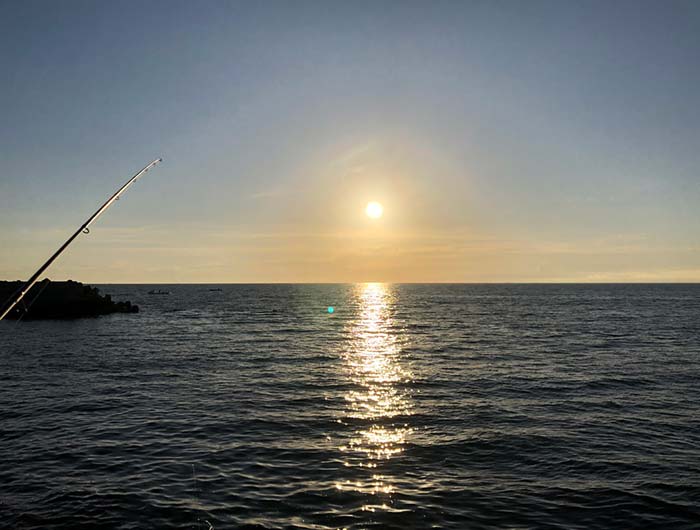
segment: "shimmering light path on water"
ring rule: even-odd
[[[12,528],[294,528],[315,529],[338,528],[698,528],[700,497],[700,285],[360,285],[224,285],[220,293],[207,286],[156,286],[171,296],[147,296],[153,286],[104,286],[105,292],[141,304],[142,313],[68,322],[0,323],[0,510],[2,525]]]

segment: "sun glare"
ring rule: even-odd
[[[365,210],[367,216],[371,218],[376,219],[381,217],[383,213],[383,208],[381,204],[373,201],[368,203]]]

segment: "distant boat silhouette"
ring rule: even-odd
[[[147,292],[150,295],[169,295],[170,293],[169,291],[157,290],[152,290]]]
[[[210,288],[209,291],[214,292],[219,292],[223,290],[220,288]]]

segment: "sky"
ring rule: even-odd
[[[365,282],[698,282],[700,275],[700,3],[694,1],[498,1],[134,2],[0,1],[0,279],[27,279],[102,202],[140,168],[159,156],[164,162],[141,179],[53,264],[47,276],[93,283]],[[383,204],[384,216],[372,220],[363,213],[369,200]]]

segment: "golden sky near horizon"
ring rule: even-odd
[[[140,185],[160,186],[167,181],[167,160],[133,187],[92,227],[90,235],[81,235],[48,272],[53,279],[73,279],[93,283],[365,282],[678,282],[700,280],[700,269],[696,265],[697,249],[661,244],[641,234],[570,238],[566,229],[544,222],[535,236],[504,221],[499,212],[479,205],[479,189],[469,189],[469,181],[452,179],[447,172],[440,178],[421,180],[421,173],[440,165],[431,160],[414,160],[390,163],[383,147],[364,145],[312,167],[299,167],[300,177],[281,180],[275,188],[249,194],[246,213],[235,228],[226,228],[228,212],[222,211],[220,225],[201,222],[122,226],[137,207]],[[8,278],[26,278],[75,228],[67,225],[46,230],[3,235],[5,245],[15,245],[16,254],[0,256],[0,268]],[[384,209],[380,218],[370,218],[365,210],[370,201],[379,201]],[[85,200],[85,213],[73,212],[77,224],[94,210]],[[474,200],[464,200],[471,192]]]

